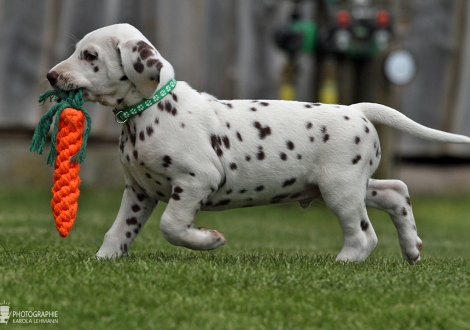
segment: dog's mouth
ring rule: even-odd
[[[47,75],[46,77],[50,84],[52,88],[57,89],[59,89],[65,91],[69,91],[81,88],[85,89],[84,87],[77,83],[76,79],[75,79],[68,75],[62,73],[60,74],[54,71],[50,71]]]
[[[70,79],[65,77],[60,81],[54,85],[53,86],[54,88],[59,89],[66,91],[69,91],[81,88],[84,88],[77,84],[69,81]]]
[[[92,95],[89,90],[88,91],[85,87],[81,87],[77,85],[73,84],[61,85],[63,84],[54,84],[56,85],[51,85],[52,88],[56,90],[61,90],[66,92],[79,89],[82,89],[82,96],[85,101],[94,101],[94,99],[92,96]]]
[[[84,101],[89,102],[97,102],[105,106],[117,106],[116,99],[120,99],[117,97],[115,97],[115,93],[111,91],[111,92],[103,86],[99,86],[99,88],[94,88],[91,83],[83,79],[78,78],[74,77],[67,73],[59,73],[52,71],[47,74],[47,78],[52,88],[57,89],[55,90],[69,91],[78,89],[82,89],[82,94]]]
[[[61,90],[66,92],[74,90],[79,89],[81,88],[84,94],[87,93],[88,95],[88,91],[85,88],[73,85],[63,86],[55,85],[50,87],[54,88],[53,89],[57,90]]]

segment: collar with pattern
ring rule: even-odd
[[[142,112],[150,107],[155,104],[171,92],[176,86],[176,82],[175,78],[173,78],[161,88],[156,91],[153,97],[149,98],[150,99],[145,99],[138,103],[134,105],[123,110],[112,109],[115,116],[116,122],[120,124],[125,123],[129,118]]]

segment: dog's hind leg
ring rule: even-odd
[[[210,189],[197,188],[183,183],[173,185],[172,195],[164,212],[161,218],[160,228],[165,239],[174,245],[181,246],[196,250],[211,250],[225,244],[226,240],[223,234],[215,230],[210,230],[202,227],[196,228],[193,223],[195,215],[200,208],[211,191]]]
[[[366,185],[360,182],[346,182],[336,179],[324,180],[325,184],[319,185],[323,199],[328,207],[337,217],[343,233],[343,246],[341,251],[337,257],[336,261],[365,261],[377,244],[377,237],[371,223],[370,223],[365,205]]]
[[[413,264],[417,263],[420,259],[420,251],[422,247],[422,241],[417,235],[417,229],[412,211],[411,202],[406,184],[398,180],[378,180],[370,179],[368,185],[367,189],[366,206],[382,210],[389,214],[398,232],[399,243],[401,248],[403,257],[408,263]]]

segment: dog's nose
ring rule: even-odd
[[[57,84],[57,78],[58,80],[59,74],[57,72],[53,71],[50,71],[46,76],[51,86],[55,86],[56,82]]]

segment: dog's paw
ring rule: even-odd
[[[416,244],[412,248],[405,251],[403,251],[403,257],[410,265],[414,265],[420,261],[420,252],[423,246],[422,240],[417,236],[416,239]]]
[[[117,258],[117,255],[110,255],[110,256],[102,254],[96,253],[95,256],[96,259],[99,260],[113,260]]]
[[[423,245],[422,241],[418,236],[417,240],[417,244],[416,245],[419,251],[421,251],[423,247]]]
[[[127,243],[123,243],[111,241],[106,242],[106,239],[105,241],[98,251],[94,256],[98,259],[115,259],[120,257],[127,253],[129,246]]]
[[[198,227],[200,228],[196,229],[205,234],[206,238],[205,240],[206,242],[206,246],[202,249],[211,250],[209,249],[214,249],[226,244],[227,240],[223,234],[216,230],[211,230],[204,227]]]
[[[119,257],[119,254],[116,252],[112,253],[108,253],[101,251],[101,248],[95,255],[95,256],[98,260],[115,259]]]

